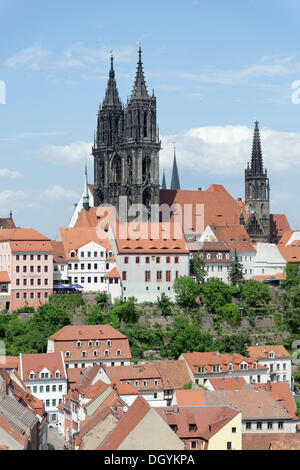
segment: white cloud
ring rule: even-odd
[[[243,126],[226,126],[213,126],[194,128],[180,134],[162,137],[162,150],[160,156],[161,167],[172,167],[174,141],[176,141],[176,156],[178,165],[182,168],[192,169],[200,174],[223,175],[242,174],[247,164],[251,159],[253,129]],[[300,133],[279,131],[266,128],[262,128],[260,133],[265,167],[269,169],[274,173],[300,173]]]
[[[51,55],[51,51],[45,49],[39,44],[34,44],[33,46],[26,48],[22,49],[12,56],[7,59],[3,64],[7,67],[16,69],[22,67],[28,68],[32,71],[40,71],[42,64],[45,60],[47,58]]]
[[[0,192],[0,206],[5,206],[12,201],[22,201],[25,197],[26,199],[26,193],[23,191],[16,191],[8,190],[4,190]]]
[[[46,200],[49,201],[54,201],[59,200],[63,201],[70,200],[76,200],[76,202],[79,197],[79,194],[75,191],[67,189],[57,185],[54,185],[52,188],[43,190],[41,194],[41,198]]]
[[[4,169],[0,169],[0,178],[7,178],[12,179],[19,178],[23,176],[22,174],[16,171],[8,170],[10,169],[6,169],[2,168]]]
[[[50,145],[46,145],[42,147],[39,153],[39,158],[50,162],[56,164],[63,165],[77,163],[81,162],[90,157],[92,147],[92,143],[90,142],[77,141],[64,146]]]

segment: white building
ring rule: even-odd
[[[283,272],[286,265],[286,261],[275,244],[261,243],[256,243],[256,254],[254,270],[254,276],[263,275],[272,275],[277,274]]]
[[[49,416],[49,425],[57,426],[58,422],[58,412],[57,407],[62,401],[63,395],[67,394],[67,377],[66,370],[62,353],[53,353],[51,354],[44,353],[40,354],[19,354],[19,368],[20,376],[24,383],[31,392],[32,394],[45,403],[45,410]]]
[[[292,360],[291,356],[288,352],[283,345],[259,345],[255,346],[250,346],[248,347],[250,358],[258,361],[261,365],[265,366],[268,370],[271,382],[288,382],[291,389],[292,383],[292,376],[291,374]]]

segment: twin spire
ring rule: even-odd
[[[138,53],[140,58],[138,60],[135,81],[130,99],[130,101],[137,100],[150,100],[147,89],[144,75],[142,59],[142,50],[140,45],[139,47]],[[115,73],[113,63],[114,59],[111,53],[111,64],[105,97],[103,101],[102,108],[109,107],[116,107],[121,108],[122,104],[119,96],[116,82],[115,77]]]
[[[176,152],[174,147],[174,153],[173,164],[171,181],[171,185],[170,189],[173,190],[179,190],[181,189],[180,186],[179,176],[176,159]],[[165,172],[163,169],[163,177],[162,182],[161,189],[166,190],[167,188],[166,183]]]

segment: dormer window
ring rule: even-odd
[[[81,346],[81,341],[77,341],[77,347],[80,348]]]
[[[223,256],[221,255],[223,254],[219,253],[217,255],[217,259],[221,260]]]
[[[95,345],[97,347],[101,346],[100,345],[100,341],[98,340],[96,340]]]
[[[212,372],[220,372],[220,366],[218,365],[213,365],[212,368]]]
[[[85,350],[81,352],[83,353],[81,353],[82,357],[86,357],[87,355],[86,351]]]
[[[158,381],[156,378],[154,381],[154,386],[158,386]]]
[[[93,341],[89,340],[88,345],[88,347],[92,347],[93,345]]]
[[[240,364],[240,370],[247,370],[248,368],[248,364],[245,362],[244,362]]]
[[[122,352],[119,348],[116,352],[116,353],[118,356],[122,355]]]
[[[275,358],[275,355],[273,351],[270,351],[268,355],[269,358]]]
[[[106,344],[109,348],[111,345],[111,340],[107,340]]]
[[[30,380],[34,380],[35,378],[35,374],[36,373],[32,372],[30,374]]]
[[[65,353],[65,357],[68,358],[70,358],[71,354],[70,351],[66,351]]]
[[[93,354],[94,357],[98,356],[98,352],[99,351],[95,350],[94,349]]]
[[[211,259],[211,254],[208,253],[206,256],[207,259]]]
[[[104,353],[105,356],[109,356],[110,353],[109,350],[105,350]]]
[[[253,369],[257,369],[257,362],[253,362]]]
[[[61,372],[57,371],[55,373],[55,378],[60,378],[60,373]]]
[[[230,363],[228,365],[228,370],[231,371],[233,370],[233,365],[234,364]]]
[[[198,373],[205,373],[206,371],[205,366],[198,366]]]
[[[147,386],[147,382],[145,379],[142,383],[145,388]]]
[[[189,432],[195,432],[197,431],[197,427],[196,424],[189,424]]]
[[[134,383],[135,387],[139,387],[139,381],[135,381]]]
[[[73,258],[75,258],[76,254],[76,252],[75,251],[71,251],[70,253],[70,257]]]

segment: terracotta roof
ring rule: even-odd
[[[0,229],[10,229],[15,228],[15,225],[12,218],[0,218]]]
[[[219,241],[224,241],[229,247],[231,251],[237,250],[237,252],[256,252],[252,244],[249,236],[244,226],[237,224],[230,224],[232,225],[220,226],[210,226]]]
[[[225,377],[223,378],[212,378],[208,379],[214,390],[239,390],[243,388],[246,384],[247,383],[244,377]]]
[[[120,278],[120,275],[117,268],[115,266],[111,271],[104,275],[106,276],[103,277],[108,278]]]
[[[18,366],[19,356],[0,356],[0,368],[7,369],[18,369]]]
[[[63,242],[59,241],[56,241],[52,240],[51,243],[53,251],[53,262],[56,263],[66,263],[67,261],[66,254],[65,254]]]
[[[9,275],[7,271],[0,271],[0,283],[10,283],[11,281]]]
[[[191,227],[186,227],[184,229],[184,233],[189,233],[189,229],[192,228],[198,232],[202,233],[207,225],[216,224],[216,225],[237,224],[239,223],[240,213],[241,211],[239,203],[230,195],[222,185],[211,185],[206,191],[198,190],[160,190],[160,204],[167,204],[170,206],[177,203],[181,208],[184,215],[186,212],[191,210]],[[196,230],[198,220],[198,225],[202,225],[202,230]],[[204,205],[203,209],[199,206]],[[203,224],[200,223],[202,220]]]
[[[180,224],[171,222],[152,222],[138,222],[134,228],[133,223],[124,223],[116,224],[114,232],[119,253],[125,254],[128,253],[147,253],[151,254],[162,253],[169,253],[188,254],[188,250],[186,244],[183,232]]]
[[[286,278],[286,276],[282,273],[276,273],[278,274],[270,275],[257,275],[252,277],[252,279],[257,281],[262,282],[266,281],[268,279],[273,278],[277,280],[285,280]]]
[[[24,241],[20,240],[22,241],[10,241],[10,247],[12,252],[43,252],[52,253],[53,249],[50,241],[45,240],[34,240]]]
[[[273,450],[299,450],[300,446],[300,433],[242,433],[242,450],[269,450],[271,444]]]
[[[80,211],[74,227],[78,228],[89,227],[96,227],[96,226],[99,221],[99,219],[96,214],[98,207],[92,206],[87,212],[84,208]]]
[[[80,434],[75,437],[76,441],[76,445],[80,445],[81,442],[83,437],[87,434],[98,424],[102,421],[104,421],[107,417],[107,416],[111,414],[114,418],[115,420],[115,424],[119,421],[119,417],[117,414],[110,406],[106,406],[106,407],[100,410],[98,409],[93,415],[89,417],[85,420],[81,422],[80,427]]]
[[[266,419],[275,419],[288,420],[292,421],[294,418],[281,407],[274,399],[269,392],[253,390],[220,390],[218,391],[204,391],[205,400],[205,404],[214,406],[219,405],[226,405],[240,410],[242,413],[243,420]]]
[[[131,383],[130,384],[122,383],[118,380],[117,380],[113,382],[113,387],[119,395],[138,395],[139,393],[136,387]]]
[[[184,406],[204,406],[205,404],[204,390],[200,388],[201,389],[197,389],[177,390],[176,393],[176,400],[177,406],[181,407]]]
[[[193,374],[198,373],[198,366],[205,366],[206,372],[211,374],[213,371],[213,366],[218,365],[220,366],[220,372],[228,372],[228,365],[231,363],[234,371],[240,371],[240,363],[244,361],[248,363],[249,369],[254,370],[260,369],[266,370],[268,369],[260,364],[256,364],[256,367],[253,367],[253,363],[256,362],[253,358],[249,358],[238,354],[221,354],[217,352],[195,352],[191,353],[183,353],[182,356],[186,361]]]
[[[143,365],[134,365],[122,366],[106,367],[106,373],[112,382],[120,381],[122,383],[130,382],[134,385],[137,380],[139,383],[136,388],[141,391],[146,390],[159,390],[163,389],[162,381],[160,374],[157,369],[153,364],[147,364]],[[157,380],[157,385],[154,384],[154,380]],[[143,383],[145,380],[145,384]]]
[[[270,231],[272,236],[279,236],[283,235],[283,233],[290,230],[290,226],[286,217],[284,214],[270,214]]]
[[[65,373],[64,362],[61,353],[57,352],[47,353],[23,354],[20,354],[19,361],[19,368],[22,380],[26,381],[30,380],[30,372],[35,372],[35,380],[39,380],[38,376],[41,371],[45,368],[49,370],[51,374],[51,378],[55,378],[55,372],[59,370],[61,379],[66,379],[67,377]]]
[[[149,411],[150,407],[146,401],[142,397],[138,396],[127,412],[121,419],[109,436],[105,440],[97,450],[117,450],[121,444],[124,440],[137,425],[146,415]]]
[[[291,358],[291,356],[283,345],[259,345],[257,346],[250,346],[249,345],[248,350],[250,357],[256,359],[256,360],[261,359],[267,359],[269,356],[269,352],[274,352],[276,358]]]
[[[235,417],[239,414],[239,411],[226,406],[214,407],[209,407],[203,406],[199,407],[195,406],[176,406],[178,407],[156,408],[156,410],[169,426],[177,426],[176,435],[181,439],[200,438],[207,441]],[[191,431],[190,427],[191,425],[196,425]]]
[[[97,339],[101,340],[114,339],[127,339],[127,337],[118,331],[110,325],[82,325],[78,326],[70,325],[65,326],[49,337],[50,339],[54,339],[56,341],[62,341],[93,340]]]
[[[166,390],[172,389],[173,390],[183,388],[183,386],[191,381],[191,380],[186,364],[184,360],[163,360],[161,361],[155,361],[153,365],[156,367],[162,380],[163,388]]]
[[[60,227],[58,236],[57,240],[62,241],[67,259],[75,260],[79,257],[70,257],[70,251],[76,251],[83,246],[92,241],[102,247],[107,251],[111,251],[111,247],[108,238],[99,238],[99,233],[96,229],[96,225],[92,227]]]
[[[51,240],[47,237],[43,235],[34,229],[33,229],[14,228],[16,229],[4,229],[0,230],[0,240],[13,241],[49,241]]]
[[[273,398],[282,408],[287,410],[287,411],[294,419],[298,419],[296,414],[297,410],[288,382],[270,382],[270,381],[266,384],[259,384],[257,383],[253,384],[254,389],[259,390],[263,390],[269,392]]]

